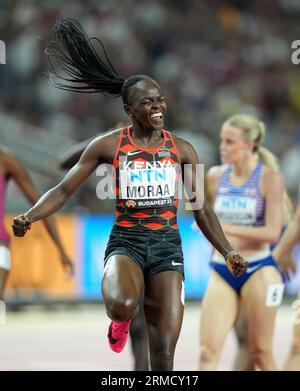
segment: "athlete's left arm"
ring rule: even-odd
[[[5,160],[5,165],[6,171],[9,176],[13,178],[24,194],[30,203],[33,205],[36,203],[40,196],[27,171],[23,165],[11,154],[7,153]],[[74,268],[72,262],[66,253],[62,244],[58,233],[56,228],[55,221],[53,217],[48,217],[43,220],[46,228],[50,236],[54,242],[60,254],[60,260],[65,271],[67,276],[72,276],[74,273]]]
[[[247,261],[234,251],[224,235],[222,228],[216,215],[206,200],[204,195],[203,180],[198,172],[197,167],[199,163],[198,157],[196,152],[192,145],[183,139],[176,138],[176,144],[182,160],[182,171],[184,174],[184,185],[190,201],[193,211],[195,220],[198,226],[205,236],[216,249],[223,255],[228,268],[233,275],[237,277],[244,273],[247,269],[248,265]]]
[[[246,239],[270,243],[276,243],[279,239],[282,227],[283,217],[283,197],[284,187],[283,180],[280,173],[273,171],[268,168],[266,168],[262,178],[262,187],[265,200],[265,225],[260,227],[249,227],[233,225],[222,225],[223,229],[226,234]]]

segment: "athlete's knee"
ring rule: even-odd
[[[208,363],[217,360],[219,354],[218,349],[209,344],[204,343],[201,345],[200,354],[200,362],[203,363]]]
[[[106,311],[108,316],[112,319],[120,322],[128,320],[133,318],[134,317],[137,305],[137,301],[133,298],[128,297],[128,298],[115,299],[111,299],[107,301],[106,302]]]

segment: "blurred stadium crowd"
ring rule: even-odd
[[[102,39],[113,63],[125,77],[141,72],[153,76],[162,86],[168,102],[167,128],[191,141],[198,151],[200,158],[208,167],[218,162],[219,130],[223,120],[233,113],[242,112],[252,113],[259,116],[267,125],[266,145],[279,156],[287,185],[292,195],[296,198],[300,174],[300,67],[291,63],[291,43],[300,37],[300,2],[296,0],[243,0],[229,1],[207,0],[106,0],[22,1],[14,0],[4,7],[4,1],[0,1],[0,39],[6,42],[7,50],[7,64],[0,67],[0,141],[18,152],[21,159],[44,179],[40,183],[46,188],[56,183],[59,173],[55,164],[58,156],[76,142],[100,133],[113,126],[120,120],[128,121],[118,100],[108,99],[98,94],[78,94],[57,90],[47,83],[45,45],[52,36],[52,28],[57,17],[65,16],[78,18],[90,35]],[[105,210],[106,206],[96,198],[94,183],[79,191],[76,200],[67,207],[72,210],[79,202],[83,209],[98,212]],[[11,209],[21,208],[20,203],[10,204]]]

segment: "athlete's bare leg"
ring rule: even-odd
[[[226,281],[213,270],[212,269],[209,285],[202,303],[200,333],[200,345],[201,351],[200,356],[199,369],[205,371],[217,370],[217,368],[225,340],[236,319],[238,308],[238,298],[237,294]]]
[[[266,266],[255,272],[247,281],[244,285],[241,291],[241,298],[245,313],[248,330],[249,347],[255,364],[260,370],[278,370],[274,360],[272,346],[275,321],[277,307],[266,307],[266,295],[269,284],[281,284],[281,278],[279,272],[273,266]]]
[[[131,339],[131,345],[134,358],[134,371],[149,371],[149,355],[148,340],[147,327],[145,319],[144,306],[144,298],[142,295],[141,301],[137,315],[132,321],[129,332]]]
[[[113,255],[108,260],[105,267],[102,282],[102,293],[108,317],[115,321],[120,322],[126,321],[133,318],[137,313],[141,295],[143,294],[144,280],[143,271],[130,257],[122,255]]]
[[[238,345],[238,351],[235,360],[233,368],[234,371],[254,371],[255,367],[251,353],[249,347],[247,327],[244,310],[243,311],[243,306],[240,306],[238,316],[236,321],[234,327],[236,334]]]
[[[298,323],[294,325],[293,336],[292,345],[287,359],[284,366],[284,370],[287,371],[300,371],[300,323]],[[299,293],[298,299],[300,302],[300,295]],[[296,320],[299,321],[299,319]]]
[[[145,296],[147,299],[145,303],[145,312],[149,338],[151,370],[173,371],[173,362],[176,344],[181,330],[184,309],[183,298],[183,278],[181,274],[175,271],[165,271],[146,278]]]
[[[4,291],[5,287],[9,272],[8,270],[0,268],[0,300],[3,300],[4,296]]]

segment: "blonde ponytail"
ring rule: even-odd
[[[279,166],[277,157],[268,149],[264,147],[260,146],[259,146],[256,151],[258,155],[260,161],[261,161],[268,167],[277,172],[280,172],[280,168]]]
[[[264,140],[266,131],[264,123],[260,121],[254,116],[246,114],[238,114],[232,116],[226,121],[224,125],[229,125],[241,129],[244,133],[246,141],[254,142],[253,152],[257,154],[260,161],[266,166],[277,172],[280,172],[280,168],[279,166],[277,157],[271,151],[264,147],[261,146]],[[286,225],[288,224],[292,217],[293,207],[285,187],[283,197],[283,224]]]

